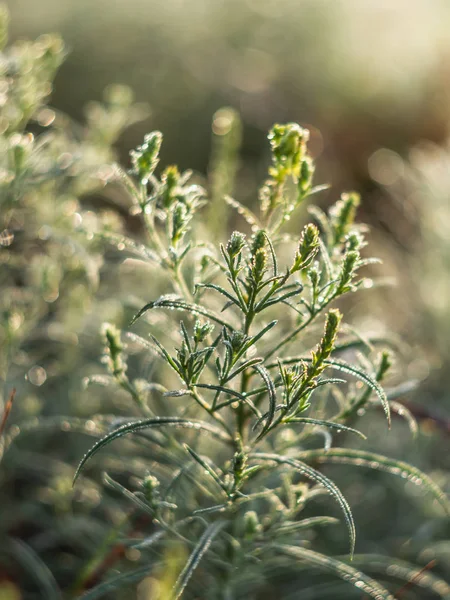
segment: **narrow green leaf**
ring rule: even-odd
[[[364,439],[368,438],[360,431],[356,429],[331,421],[319,419],[310,418],[306,417],[293,417],[291,418],[286,418],[286,422],[291,423],[302,423],[307,424],[318,425],[336,429],[338,432],[345,431],[353,433],[359,436]]]
[[[379,574],[400,579],[407,583],[408,587],[412,585],[434,593],[444,600],[449,600],[450,596],[450,585],[429,571],[403,561],[380,555],[366,554],[368,555],[355,555],[353,562],[360,566],[366,570]],[[399,599],[401,594],[398,594]]]
[[[323,526],[339,524],[340,520],[333,517],[322,516],[324,517],[314,517],[302,519],[301,521],[295,522],[287,522],[282,524],[278,526],[274,534],[277,537],[294,533],[308,529],[315,526]]]
[[[257,364],[261,364],[262,363],[264,359],[260,357],[256,357],[258,358],[253,358],[246,361],[240,365],[234,370],[229,374],[224,383],[226,383],[234,378],[246,369],[251,367]]]
[[[113,489],[122,495],[128,500],[140,508],[144,512],[154,517],[154,510],[147,504],[137,496],[120,484],[113,479],[106,473],[104,473],[103,478],[106,484]]]
[[[1,552],[10,554],[18,563],[22,565],[29,575],[33,578],[40,589],[43,597],[47,600],[62,600],[62,594],[52,573],[48,567],[30,546],[21,540],[16,538],[8,538],[7,542]]]
[[[228,496],[228,492],[227,488],[214,469],[209,465],[207,461],[186,444],[184,444],[185,449],[188,451],[191,456],[211,477]]]
[[[218,285],[209,283],[199,283],[196,285],[196,289],[199,288],[213,289],[214,290],[226,297],[233,304],[234,304],[240,308],[243,308],[240,304],[238,299],[233,296],[226,290],[222,287]]]
[[[180,298],[171,295],[167,296],[162,296],[157,300],[149,303],[139,310],[137,314],[133,318],[130,324],[134,324],[143,314],[149,310],[156,308],[165,308],[186,311],[194,315],[202,315],[232,330],[234,329],[232,325],[224,320],[213,312],[197,304],[187,302]]]
[[[289,303],[286,303],[286,300],[290,298],[300,294],[303,290],[303,286],[300,284],[298,284],[297,288],[283,294],[276,296],[269,300],[260,304],[257,304],[255,308],[255,312],[259,312],[263,309],[265,309],[280,302],[285,303],[292,307]]]
[[[169,365],[174,369],[177,374],[181,376],[181,367],[178,361],[174,360],[163,346],[156,337],[150,334],[151,339],[159,351],[159,355],[166,360]]]
[[[273,421],[276,409],[276,389],[274,383],[269,374],[267,370],[263,367],[259,365],[255,365],[253,368],[257,371],[263,380],[268,392],[269,409],[267,413],[267,418],[261,431],[255,441],[257,441],[263,437],[270,427]]]
[[[209,548],[213,540],[224,527],[228,523],[225,521],[216,521],[208,526],[195,547],[179,577],[174,587],[174,596],[175,600],[178,600],[181,596],[192,575],[202,558]]]
[[[233,389],[218,385],[208,384],[195,384],[194,387],[198,387],[212,390],[233,396],[246,404],[259,419],[261,414],[254,404],[249,398]],[[215,411],[234,402],[232,399],[231,401],[219,404],[215,407]]]
[[[350,542],[350,555],[353,555],[355,545],[356,535],[355,525],[349,504],[337,486],[331,480],[321,473],[303,462],[289,457],[266,453],[254,453],[249,456],[254,460],[261,460],[272,461],[279,464],[284,464],[290,466],[301,474],[315,482],[320,484],[332,495],[339,505],[344,514],[349,532]]]
[[[325,378],[317,381],[316,384],[315,389],[326,385],[330,385],[343,384],[348,383],[344,380],[339,378]]]
[[[268,244],[271,255],[273,266],[273,273],[274,277],[277,277],[278,273],[278,266],[277,259],[274,247],[272,242],[266,231],[264,231],[264,237],[265,237]]]
[[[389,429],[391,426],[391,419],[389,403],[387,399],[386,394],[380,384],[375,379],[359,369],[342,361],[334,359],[326,359],[323,363],[336,370],[349,374],[362,381],[375,392],[384,410],[388,423]],[[304,359],[306,363],[312,359]]]
[[[267,325],[254,336],[249,339],[243,346],[236,356],[236,360],[243,356],[248,349],[255,344],[269,331],[279,322],[275,320]]]
[[[423,486],[423,489],[433,495],[449,516],[450,514],[450,501],[447,496],[433,480],[427,475],[417,468],[404,462],[377,454],[356,449],[338,448],[333,448],[326,452],[321,449],[300,452],[296,457],[302,460],[316,460],[320,463],[327,463],[348,464],[366,467],[373,469],[387,472],[394,475],[397,475],[417,485]]]
[[[391,410],[396,414],[404,418],[408,425],[410,430],[413,437],[416,437],[418,430],[418,424],[415,418],[409,409],[401,403],[392,400],[389,402]]]
[[[73,482],[75,482],[86,462],[103,447],[113,441],[128,434],[144,429],[164,427],[166,426],[178,428],[184,428],[205,431],[212,434],[220,440],[230,442],[230,437],[219,428],[205,422],[175,417],[155,417],[125,424],[105,436],[96,443],[85,455],[80,462],[76,471]]]
[[[394,596],[377,582],[360,571],[333,557],[328,557],[324,555],[302,547],[275,545],[274,549],[283,554],[300,560],[316,566],[323,570],[333,574],[346,581],[357,588],[363,593],[368,595],[376,600],[395,600]]]

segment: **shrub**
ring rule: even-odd
[[[235,231],[224,245],[213,239],[197,239],[202,209],[207,203],[205,189],[190,182],[191,174],[170,166],[155,176],[162,136],[158,131],[147,135],[141,147],[131,153],[131,175],[120,172],[134,208],[144,222],[146,241],[142,244],[125,237],[110,239],[123,251],[151,264],[152,282],[164,277],[165,293],[144,305],[130,322],[141,321],[143,336],[106,323],[102,327],[108,376],[93,377],[87,382],[118,386],[127,393],[130,416],[118,416],[107,433],[86,453],[77,470],[76,479],[89,460],[115,440],[134,433],[119,460],[108,462],[117,475],[104,474],[105,484],[130,503],[130,512],[110,534],[135,550],[143,566],[125,571],[91,589],[84,597],[93,599],[150,575],[161,597],[199,597],[218,598],[259,597],[267,583],[277,579],[277,570],[290,568],[290,577],[278,585],[287,592],[303,584],[294,573],[309,564],[340,577],[374,599],[395,597],[383,585],[359,570],[360,555],[352,565],[356,532],[350,506],[336,484],[321,471],[324,463],[340,463],[391,472],[425,488],[448,512],[449,506],[443,493],[430,478],[412,466],[357,447],[348,447],[350,436],[366,438],[355,426],[360,415],[380,404],[391,427],[391,409],[403,415],[414,425],[414,419],[401,405],[391,400],[381,386],[392,362],[384,340],[343,334],[342,313],[331,305],[345,295],[377,283],[360,277],[359,270],[375,260],[363,257],[364,227],[354,221],[360,197],[345,192],[327,214],[309,206],[318,224],[308,223],[299,236],[284,232],[291,216],[324,186],[313,187],[314,164],[307,150],[308,132],[296,124],[275,125],[269,133],[272,163],[260,193],[260,215],[256,215],[231,197],[226,200],[245,220],[249,234]],[[339,559],[310,548],[311,530],[337,525],[336,517],[314,514],[314,499],[328,493],[343,514],[349,537],[348,558]],[[134,355],[138,346],[159,366],[152,377],[141,376]],[[389,560],[374,556],[366,558],[367,567],[389,574]],[[440,593],[448,593],[448,585],[430,578],[424,583]],[[414,567],[397,564],[397,575],[409,578],[415,574]],[[91,567],[107,559],[109,548],[103,548]],[[147,515],[148,526],[136,526],[136,514]],[[344,444],[335,448],[332,433]],[[323,447],[317,447],[317,434],[324,439]],[[177,327],[174,314],[184,315]],[[321,319],[321,335],[315,326]]]

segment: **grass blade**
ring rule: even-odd
[[[362,592],[377,600],[395,600],[394,596],[377,582],[360,571],[333,557],[328,557],[324,555],[302,547],[275,545],[274,548],[279,552],[283,554],[300,560],[316,566],[323,570],[333,574],[346,581],[357,588]]]
[[[406,479],[417,485],[422,485],[438,502],[442,506],[446,513],[450,515],[450,501],[447,496],[433,480],[427,475],[417,468],[404,462],[371,452],[354,449],[338,448],[333,448],[326,452],[321,449],[301,452],[296,457],[302,460],[316,460],[320,463],[325,463],[348,464],[366,467],[396,475]]]
[[[219,487],[228,495],[228,490],[226,486],[222,481],[215,470],[197,453],[191,448],[186,444],[184,444],[185,449],[188,451],[191,456],[202,468],[205,472],[209,474]]]
[[[126,488],[117,482],[113,479],[106,473],[104,473],[103,478],[106,484],[117,492],[124,496],[125,498],[138,507],[144,512],[154,517],[155,511],[146,503]]]
[[[174,590],[174,598],[177,600],[181,597],[185,588],[197,566],[204,555],[207,551],[213,540],[216,536],[226,524],[226,521],[218,521],[209,525],[201,537],[190,556],[175,585]]]
[[[263,380],[268,392],[269,405],[269,409],[267,413],[267,418],[263,427],[263,428],[258,436],[255,441],[257,441],[263,437],[270,427],[272,423],[275,414],[276,408],[276,390],[275,385],[268,372],[265,368],[259,365],[254,365],[254,369],[258,372]]]
[[[214,390],[234,397],[245,403],[250,408],[257,418],[261,418],[261,414],[254,404],[249,398],[233,389],[218,385],[208,384],[195,384],[194,387],[198,387],[206,389]],[[216,406],[214,410],[218,410],[235,401],[229,401]]]
[[[350,542],[350,555],[353,555],[355,545],[356,535],[355,525],[349,504],[337,486],[327,477],[313,468],[298,460],[291,458],[275,454],[263,453],[255,453],[250,455],[252,459],[257,460],[273,461],[273,462],[290,466],[301,474],[315,482],[321,484],[336,500],[344,514],[349,532]]]
[[[450,598],[450,585],[424,568],[419,567],[397,559],[380,555],[370,555],[357,555],[353,558],[355,563],[368,571],[399,579],[408,582],[404,588],[405,592],[407,587],[418,587],[432,592],[441,598],[447,600]],[[400,599],[401,589],[396,593],[396,597]],[[429,567],[433,567],[432,562]]]
[[[205,431],[214,435],[223,441],[230,442],[230,438],[219,428],[205,422],[192,420],[176,417],[157,417],[146,419],[125,424],[105,436],[101,439],[87,452],[78,465],[73,482],[75,483],[82,469],[87,461],[103,447],[113,441],[128,434],[145,429],[163,427],[167,426],[179,428],[184,428]]]
[[[194,315],[201,315],[206,317],[232,330],[235,328],[232,325],[213,312],[197,304],[187,302],[180,298],[169,295],[170,296],[162,296],[157,300],[149,303],[139,310],[137,314],[133,318],[130,324],[134,324],[143,314],[149,310],[156,308],[165,308],[186,311]]]
[[[54,578],[52,573],[48,567],[30,546],[17,538],[9,538],[6,546],[8,554],[11,554],[33,578],[40,589],[43,597],[47,600],[62,600],[62,594]]]
[[[293,423],[302,423],[307,424],[318,425],[335,429],[339,432],[340,431],[345,431],[353,433],[359,436],[364,439],[368,438],[360,431],[356,429],[331,421],[319,419],[310,418],[306,417],[295,417],[293,418],[286,419],[286,422]]]

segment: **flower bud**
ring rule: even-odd
[[[359,251],[355,250],[347,252],[342,261],[337,291],[338,293],[342,293],[349,290],[349,284],[350,286],[357,265],[360,257]]]
[[[188,211],[185,205],[181,203],[177,203],[172,213],[171,238],[174,244],[180,240],[190,219],[189,218]]]
[[[140,181],[144,184],[146,184],[153,173],[159,161],[159,154],[162,141],[162,133],[158,131],[155,131],[148,134],[144,137],[144,143],[135,150],[131,151],[132,172],[137,175]]]
[[[175,195],[178,184],[180,178],[180,174],[176,166],[168,166],[164,171],[161,177],[161,181],[163,185],[163,188],[161,196],[162,200],[162,204],[165,208],[169,208],[173,203],[175,199]]]
[[[239,331],[233,331],[230,336],[230,341],[232,349],[236,352],[240,350],[242,346],[246,339],[246,335],[243,333]]]
[[[146,499],[152,507],[156,507],[158,503],[159,497],[159,489],[160,483],[158,479],[151,475],[147,475],[141,484],[144,490],[144,494]]]
[[[233,258],[239,254],[245,245],[246,239],[244,234],[235,231],[232,234],[230,239],[227,244],[226,249],[229,256]]]
[[[338,309],[331,309],[327,315],[326,321],[325,323],[324,334],[320,344],[321,353],[323,356],[323,358],[327,358],[332,352],[338,331],[339,325],[342,319],[342,315]]]
[[[195,342],[200,343],[204,341],[207,337],[214,329],[214,325],[208,322],[204,323],[196,319],[194,326],[194,338]]]
[[[295,123],[289,123],[285,125],[275,124],[268,135],[276,163],[280,163],[289,167],[289,172],[297,176],[298,167],[305,151],[306,142],[309,137],[309,132]]]
[[[266,244],[267,241],[265,232],[262,230],[258,230],[254,235],[252,239],[251,250],[251,254],[254,256],[258,250],[264,248]]]
[[[267,253],[265,249],[261,248],[257,250],[257,251],[252,261],[252,267],[251,265],[252,274],[256,282],[260,282],[262,279],[266,270],[267,264]]]
[[[304,195],[310,190],[315,169],[315,166],[311,157],[305,156],[302,161],[300,167],[300,171],[298,183],[298,188],[299,194]]]
[[[242,477],[244,471],[247,463],[247,458],[244,452],[236,452],[233,458],[233,470],[235,474],[235,476],[239,478]]]
[[[319,229],[313,224],[309,224],[303,229],[297,253],[296,254],[294,262],[290,272],[293,273],[309,265],[317,254],[319,247]]]

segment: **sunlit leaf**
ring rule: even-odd
[[[368,554],[354,555],[353,563],[368,571],[376,574],[399,579],[405,582],[407,586],[413,588],[417,587],[432,592],[441,598],[447,600],[450,598],[450,585],[426,568],[419,567],[398,559],[386,556]],[[397,596],[400,597],[400,592]]]
[[[362,594],[366,594],[375,600],[395,600],[394,596],[377,582],[360,571],[335,558],[326,556],[302,547],[275,545],[274,549],[284,555],[306,562],[334,575],[346,581],[360,590]]]
[[[162,296],[157,300],[149,303],[139,310],[137,314],[132,318],[131,324],[135,323],[139,318],[149,310],[157,308],[165,308],[175,310],[180,310],[188,312],[193,315],[202,315],[232,330],[234,329],[232,325],[213,312],[200,305],[184,301],[183,299],[172,296]]]
[[[295,459],[275,454],[263,453],[255,453],[250,456],[255,460],[261,460],[272,461],[276,463],[290,466],[296,471],[315,482],[321,484],[335,499],[344,513],[345,518],[349,532],[350,542],[350,556],[354,551],[356,535],[355,525],[349,504],[339,489],[331,480],[321,473],[302,462]]]
[[[350,464],[387,472],[391,474],[399,476],[417,485],[421,486],[434,497],[450,516],[450,502],[447,496],[431,478],[417,468],[405,462],[390,458],[374,453],[355,449],[339,448],[333,448],[326,452],[320,449],[304,451],[297,454],[296,457],[302,460],[314,460],[320,463]]]
[[[204,422],[174,417],[158,417],[154,418],[131,422],[120,427],[104,437],[95,444],[85,455],[78,466],[74,478],[74,483],[86,462],[104,446],[125,435],[145,429],[165,427],[184,428],[207,432],[224,441],[230,442],[229,437],[219,428]]]
[[[341,424],[336,422],[306,417],[294,417],[286,420],[286,422],[293,423],[301,423],[306,424],[317,425],[332,428],[337,430],[338,432],[345,431],[353,433],[367,440],[367,437],[360,431],[355,429]]]

